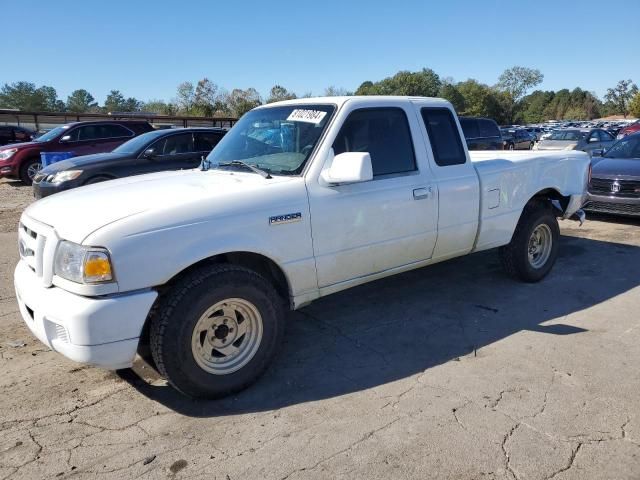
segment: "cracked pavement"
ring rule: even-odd
[[[43,347],[24,327],[13,296],[12,273],[18,258],[15,229],[20,209],[30,200],[24,189],[0,180],[0,197],[13,199],[0,220],[0,334],[0,479],[78,478],[311,479],[339,478],[538,479],[640,479],[640,222],[595,216],[580,228],[574,223],[562,222],[561,256],[551,275],[540,284],[515,283],[503,275],[495,252],[481,253],[379,281],[322,299],[291,315],[283,349],[273,366],[257,384],[232,398],[208,402],[191,401],[172,391],[150,366],[139,360],[132,371],[110,372],[76,364]]]

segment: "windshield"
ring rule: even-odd
[[[121,153],[130,154],[135,153],[142,149],[150,142],[163,134],[163,131],[152,131],[140,135],[124,143],[113,150],[113,153]]]
[[[549,140],[572,141],[579,141],[584,135],[582,132],[573,130],[568,130],[564,131],[557,131],[553,132],[549,138]]]
[[[617,142],[605,153],[604,157],[609,158],[640,159],[640,135],[634,135],[634,136],[623,139]]]
[[[304,166],[326,127],[336,107],[327,104],[303,105],[296,105],[256,109],[246,113],[212,151],[207,158],[213,168],[243,168],[236,165],[223,165],[229,162],[243,161],[275,175],[296,175],[301,173]]]
[[[34,139],[34,141],[41,142],[46,142],[51,140],[55,138],[69,128],[68,126],[61,126],[53,129]]]

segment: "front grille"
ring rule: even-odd
[[[57,236],[52,228],[23,215],[18,230],[18,246],[21,259],[35,274],[42,282],[47,287],[51,285],[53,274],[52,270],[53,262],[53,258],[58,240]]]
[[[640,203],[635,204],[613,203],[589,201],[585,204],[584,208],[587,210],[596,212],[617,214],[632,215],[640,215]]]
[[[636,180],[620,180],[608,179],[592,178],[589,187],[589,193],[619,197],[640,198],[640,181]]]

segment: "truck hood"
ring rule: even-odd
[[[181,170],[183,171],[162,172],[125,178],[82,187],[50,196],[36,202],[26,209],[24,214],[37,221],[53,227],[61,238],[81,243],[93,232],[107,225],[129,217],[152,211],[159,211],[172,208],[179,204],[203,205],[208,201],[219,198],[222,203],[225,197],[240,194],[244,197],[253,195],[258,191],[280,183],[292,181],[292,177],[275,177],[266,179],[256,174],[233,171],[210,170],[205,172],[198,170]]]

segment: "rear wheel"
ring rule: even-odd
[[[24,185],[31,185],[35,176],[42,168],[42,164],[40,159],[34,157],[26,160],[20,168],[19,175],[20,179]]]
[[[508,146],[508,150],[513,151],[515,148],[514,144],[509,144]]]
[[[551,206],[544,202],[535,202],[526,206],[523,212],[510,243],[500,249],[501,259],[506,272],[514,278],[528,282],[538,282],[549,273],[555,263],[558,254],[559,226]]]
[[[262,374],[275,356],[284,333],[284,313],[283,302],[272,285],[261,276],[251,270],[235,265],[222,264],[204,267],[187,275],[159,300],[150,319],[150,342],[151,352],[159,372],[178,390],[191,397],[208,398],[218,398],[246,388]]]

